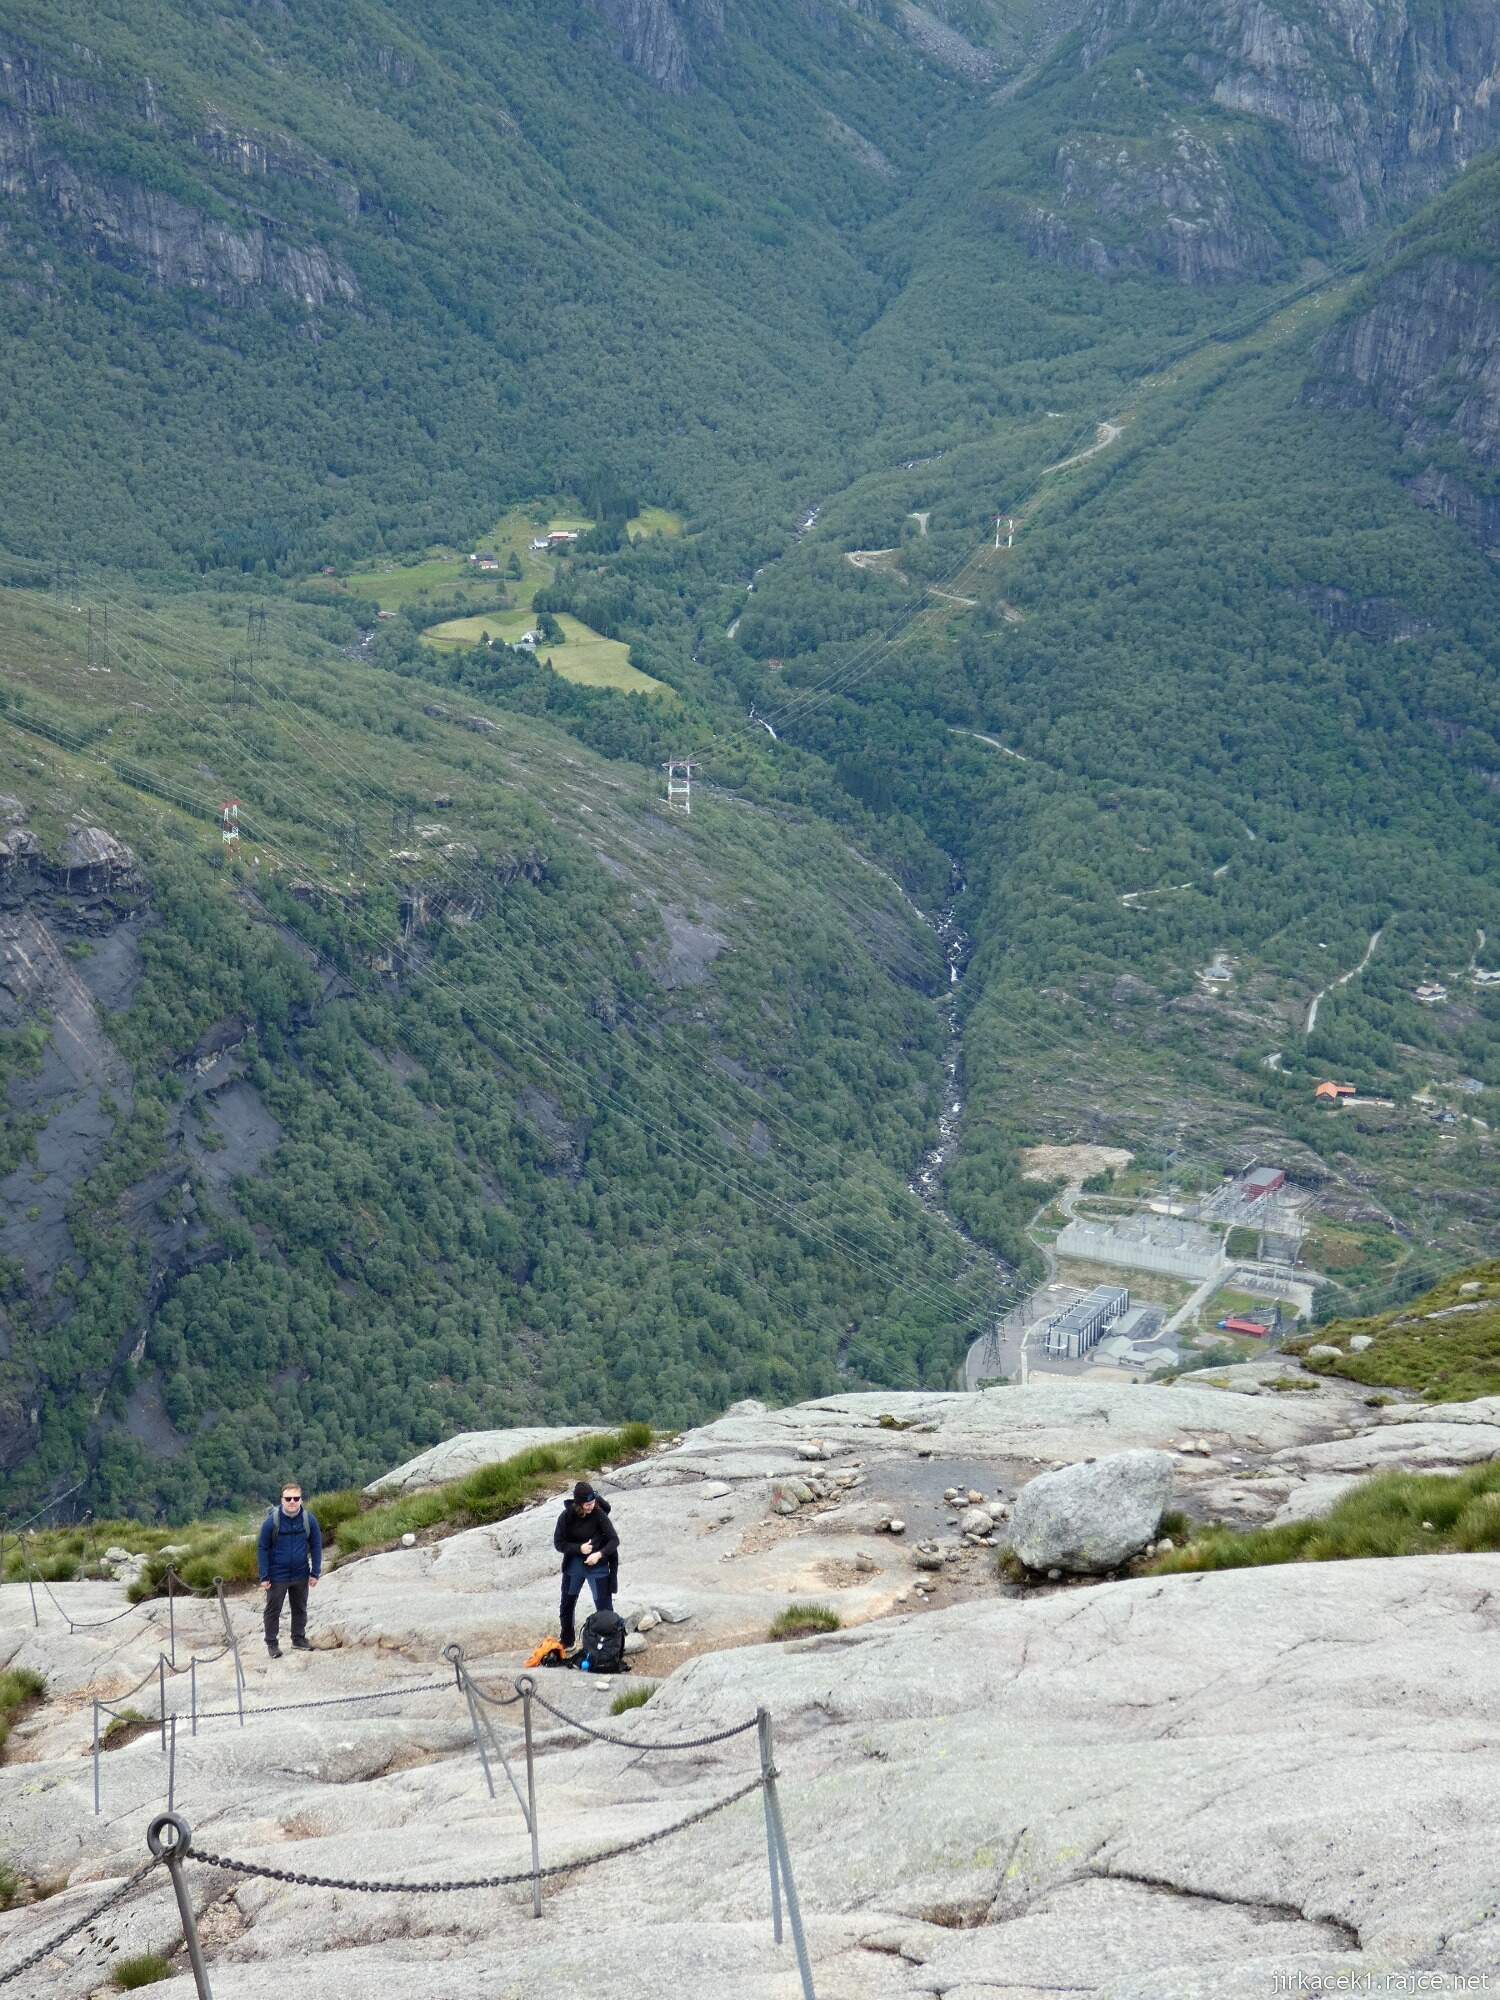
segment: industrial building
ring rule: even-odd
[[[1096,1350],[1098,1359],[1124,1367],[1155,1371],[1177,1368],[1180,1362],[1180,1350],[1167,1344],[1154,1341],[1131,1341],[1118,1331],[1100,1341]]]
[[[1246,1202],[1255,1202],[1285,1186],[1286,1176],[1284,1171],[1269,1167],[1260,1167],[1245,1176],[1241,1184],[1241,1197]]]
[[[1127,1288],[1101,1285],[1079,1298],[1048,1322],[1045,1328],[1045,1353],[1049,1356],[1077,1359],[1092,1349],[1107,1329],[1129,1309],[1130,1296]]]
[[[1112,1335],[1133,1343],[1147,1342],[1155,1338],[1166,1321],[1166,1313],[1163,1308],[1150,1305],[1137,1305],[1128,1309],[1113,1327]]]

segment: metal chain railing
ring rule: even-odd
[[[300,1886],[379,1894],[428,1894],[490,1890],[561,1877],[642,1850],[702,1822],[760,1790],[765,1781],[760,1774],[734,1791],[661,1829],[579,1858],[538,1868],[454,1881],[420,1882],[367,1881],[353,1878],[335,1878],[276,1868],[192,1848],[185,1858],[241,1874]]]
[[[757,1792],[763,1797],[775,1942],[783,1943],[783,1902],[790,1922],[804,2000],[817,2000],[777,1791],[771,1717],[763,1708],[752,1720],[694,1738],[645,1744],[582,1723],[539,1695],[533,1678],[522,1674],[511,1697],[485,1695],[469,1678],[460,1645],[443,1649],[454,1671],[454,1686],[466,1697],[475,1743],[492,1798],[496,1792],[483,1738],[487,1736],[515,1791],[531,1842],[530,1868],[480,1877],[432,1882],[400,1882],[340,1878],[284,1869],[191,1847],[191,1829],[174,1811],[178,1712],[165,1710],[165,1655],[157,1665],[163,1703],[159,1724],[168,1761],[168,1811],[153,1821],[147,1835],[152,1858],[87,1915],[0,1977],[1,1986],[33,1967],[126,1895],[160,1860],[169,1867],[200,2000],[213,2000],[182,1868],[187,1859],[237,1874],[298,1886],[375,1894],[467,1893],[530,1884],[533,1916],[542,1916],[542,1884],[644,1850],[704,1822]],[[569,1728],[595,1741],[633,1751],[687,1751],[707,1748],[758,1730],[760,1772],[734,1790],[659,1829],[583,1856],[543,1866],[540,1856],[532,1717],[534,1703]],[[258,1708],[207,1712],[217,1719],[329,1709],[401,1695],[445,1692],[447,1680]],[[526,1785],[524,1795],[486,1711],[518,1704],[522,1707]],[[115,1713],[96,1699],[94,1705],[95,1812],[99,1812],[100,1711]],[[194,1726],[205,1717],[194,1710]]]
[[[0,1973],[0,1987],[7,1984],[34,1968],[60,1947],[125,1898],[142,1880],[158,1866],[159,1857],[153,1855],[95,1907],[64,1930],[54,1936],[23,1960]]]
[[[245,1708],[242,1712],[245,1718],[336,1707],[363,1702],[392,1698],[404,1694],[418,1694],[447,1691],[452,1684],[446,1679],[435,1683],[403,1684],[387,1689],[308,1701],[272,1705],[256,1708]],[[236,1718],[242,1711],[237,1710],[199,1711],[199,1720]]]
[[[633,1751],[673,1751],[702,1749],[735,1738],[757,1728],[758,1717],[753,1716],[744,1722],[701,1737],[664,1742],[647,1742],[613,1735],[566,1714],[533,1688],[530,1696],[534,1702],[557,1720],[580,1733],[597,1741]]]

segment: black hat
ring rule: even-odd
[[[575,1485],[573,1496],[575,1502],[580,1503],[597,1498],[594,1488],[585,1480],[579,1480]]]

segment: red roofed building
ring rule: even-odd
[[[1222,1319],[1217,1323],[1220,1330],[1256,1338],[1265,1338],[1270,1330],[1269,1325],[1233,1314]]]

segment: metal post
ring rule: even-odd
[[[28,1573],[28,1586],[33,1614],[34,1627],[39,1627],[40,1620],[37,1609],[34,1578]]]
[[[177,1724],[177,1717],[175,1711],[170,1720],[168,1781],[167,1794],[167,1809],[169,1813],[173,1812],[175,1800],[175,1755]]]
[[[801,1982],[804,2000],[816,2000],[811,1968],[782,1816],[776,1786],[776,1769],[773,1761],[765,1780],[765,1798],[779,1856],[782,1881]]]
[[[180,1816],[170,1813],[158,1817],[151,1822],[147,1835],[148,1846],[153,1856],[165,1860],[171,1875],[198,2000],[212,2000],[211,1987],[198,1936],[195,1918],[183,1871],[183,1858],[191,1849],[191,1828]],[[161,1837],[163,1829],[171,1829],[173,1839],[164,1845]]]
[[[489,1794],[493,1801],[496,1795],[490,1763],[483,1743],[483,1734],[474,1696],[465,1675],[464,1687],[476,1749],[479,1755]]]
[[[454,1668],[456,1683],[465,1696],[476,1748],[478,1752],[491,1799],[495,1797],[494,1784],[482,1738],[481,1727],[476,1705],[463,1664],[463,1649],[456,1641],[443,1648],[443,1655]]]
[[[194,1738],[197,1734],[197,1691],[196,1687],[197,1659],[196,1655],[191,1655],[190,1660],[190,1689],[191,1733]]]
[[[233,1655],[236,1677],[236,1695],[240,1726],[244,1727],[244,1676],[237,1642],[229,1616],[224,1594],[224,1583],[221,1576],[214,1579],[215,1590],[227,1643]]]
[[[777,1844],[771,1809],[770,1783],[774,1770],[774,1757],[771,1715],[763,1706],[757,1711],[759,1743],[769,1865],[774,1943],[783,1943],[783,1926]]]
[[[532,1905],[534,1918],[540,1919],[542,1911],[538,1829],[537,1825],[532,1714],[532,1695],[534,1685],[528,1677],[522,1677],[516,1685],[522,1697],[527,1783],[527,1813],[530,1835],[532,1870]]]
[[[175,1604],[173,1586],[175,1579],[173,1570],[169,1569],[166,1576],[169,1617],[169,1646],[171,1663],[175,1670]]]
[[[167,1713],[165,1705],[165,1682],[166,1656],[159,1652],[158,1661],[160,1746],[163,1754],[167,1752]]]
[[[92,1706],[93,1710],[92,1754],[93,1776],[94,1813],[97,1817],[100,1812],[100,1706],[98,1698],[94,1698]]]

